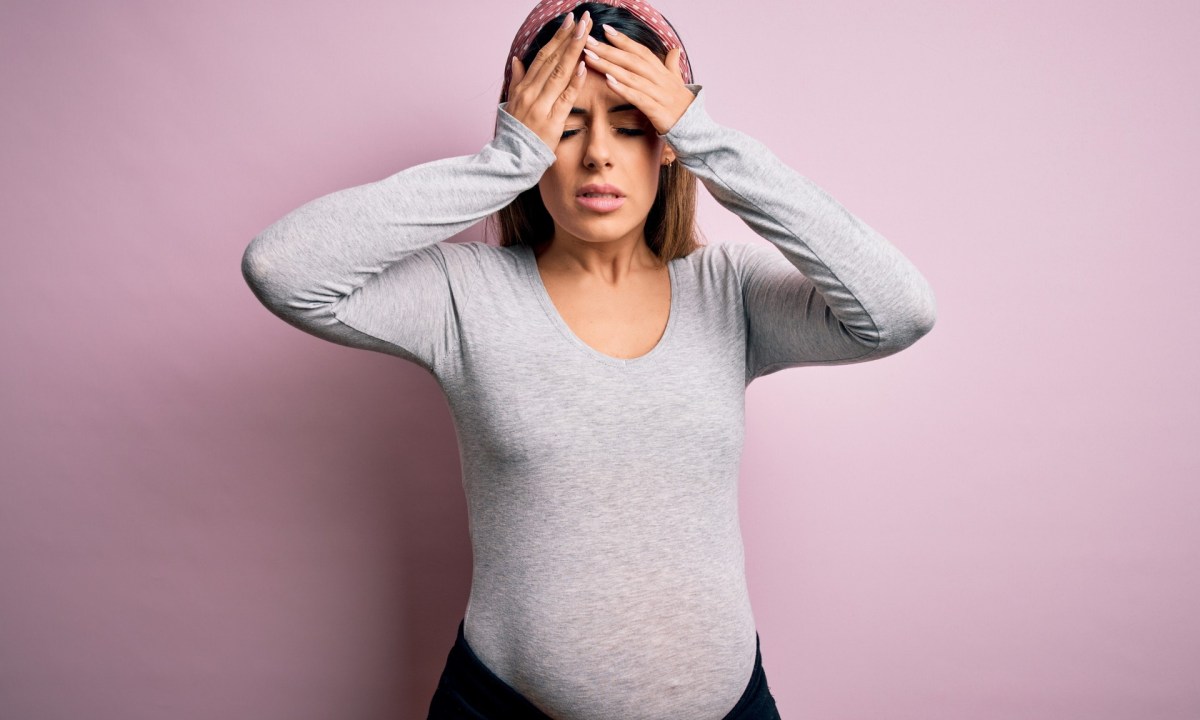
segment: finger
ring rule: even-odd
[[[655,96],[652,88],[662,84],[662,76],[667,74],[667,70],[662,60],[652,54],[649,62],[617,48],[598,43],[584,48],[584,54],[588,65],[593,69],[617,80],[620,84],[634,88],[649,96]]]
[[[540,49],[530,66],[529,73],[531,87],[540,93],[548,78],[562,58],[563,45],[571,39],[575,24],[572,13],[568,12],[562,23],[553,37]]]
[[[519,59],[514,57],[512,60],[512,70],[508,92],[508,97],[512,98],[513,91],[520,83],[526,74],[524,68]]]
[[[612,48],[601,44],[583,48],[586,65],[595,71],[603,74],[620,72],[623,73],[627,70],[623,67],[604,55],[616,57],[612,52]],[[609,50],[606,54],[605,50]]]
[[[542,92],[543,95],[559,95],[574,81],[580,60],[581,52],[591,26],[590,14],[586,10],[571,31],[558,60],[546,79]]]
[[[670,50],[664,63],[668,70],[682,82],[684,79],[681,52],[681,48],[676,47]]]
[[[667,73],[663,62],[647,48],[639,43],[633,43],[641,51],[629,51],[597,41],[589,44],[584,49],[589,65],[601,72],[612,73],[629,85],[631,74],[651,79]]]
[[[606,37],[613,46],[623,51],[634,54],[644,60],[651,61],[657,64],[661,62],[647,46],[633,40],[609,25],[605,24],[602,26]]]
[[[653,93],[648,93],[644,90],[632,86],[616,79],[612,73],[606,73],[607,85],[622,98],[637,107],[647,118],[651,118],[654,114],[658,104]]]
[[[615,68],[606,73],[607,84],[649,117],[654,115],[656,109],[662,104],[658,99],[659,93],[653,91],[660,86],[635,73],[631,73],[621,68]]]
[[[564,125],[576,98],[581,91],[586,79],[587,72],[585,62],[579,61],[573,70],[568,85],[557,97],[551,109],[551,116],[560,127]]]

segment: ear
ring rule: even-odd
[[[669,144],[666,144],[662,153],[662,164],[665,166],[675,161],[677,159],[674,151]]]

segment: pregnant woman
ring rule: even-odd
[[[242,273],[261,302],[282,319],[324,340],[401,357],[433,374],[448,399],[459,441],[473,553],[471,594],[429,711],[429,718],[554,718],[562,720],[778,719],[763,669],[761,647],[747,591],[737,500],[745,388],[755,379],[787,368],[866,362],[898,353],[931,330],[936,312],[931,286],[896,247],[756,140],[709,117],[704,87],[693,82],[689,58],[671,24],[645,1],[544,2],[537,3],[513,40],[492,138],[478,153],[411,166],[379,181],[324,195],[293,210],[254,238],[243,256]],[[698,180],[716,200],[769,243],[701,243],[693,223]],[[498,243],[446,241],[484,218],[492,222]],[[796,429],[815,419],[796,415]]]

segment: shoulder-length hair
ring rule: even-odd
[[[662,262],[687,256],[701,245],[701,234],[695,220],[697,186],[696,177],[677,161],[660,169],[656,198],[648,213],[645,228],[645,239],[648,246]],[[522,192],[512,203],[488,217],[487,225],[499,238],[499,244],[504,247],[519,245],[538,246],[551,240],[554,234],[554,223],[541,198],[539,186],[535,186]],[[586,2],[576,6],[576,12],[589,11],[593,22],[591,33],[597,40],[608,43],[601,25],[607,24],[648,48],[661,60],[665,61],[668,50],[657,34],[626,9],[601,3]],[[540,31],[521,60],[524,67],[530,67],[539,50],[554,36],[562,21],[561,16],[551,20]],[[501,91],[500,104],[508,101],[508,90],[507,86]]]

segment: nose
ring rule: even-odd
[[[586,135],[587,139],[584,157],[584,163],[588,168],[605,167],[611,165],[611,157],[609,145],[611,141],[604,132],[600,131],[601,123],[595,122]]]

